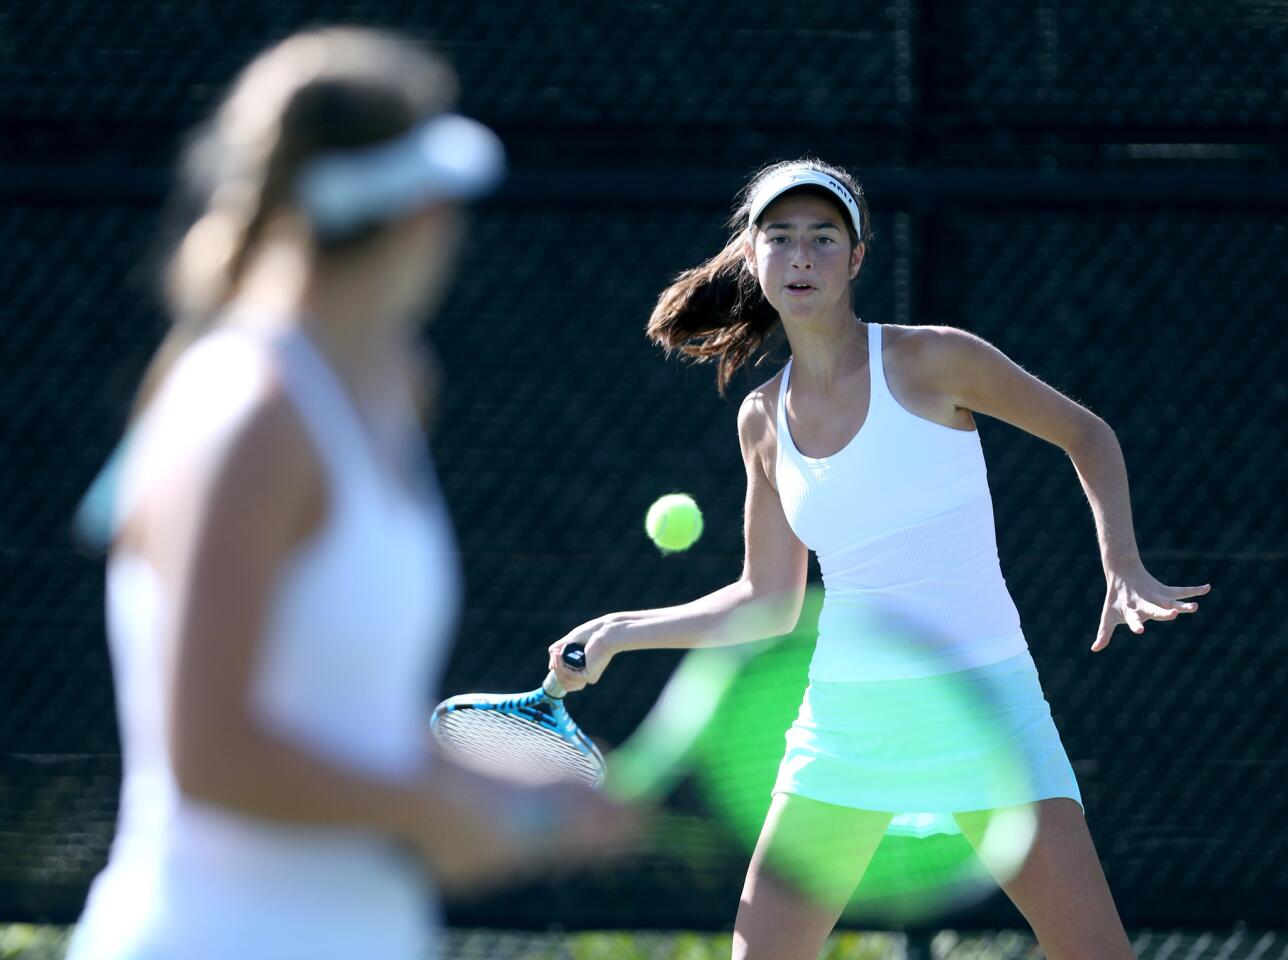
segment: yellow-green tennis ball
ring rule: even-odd
[[[668,494],[658,499],[648,510],[645,526],[650,538],[663,552],[674,552],[688,549],[701,535],[703,528],[702,514],[694,499],[686,494]]]

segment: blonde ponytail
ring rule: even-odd
[[[245,68],[186,154],[179,196],[198,198],[202,208],[195,222],[183,233],[166,266],[163,286],[173,323],[145,373],[135,403],[135,416],[146,404],[178,356],[212,327],[232,296],[269,220],[292,204],[295,178],[302,165],[317,153],[381,143],[403,134],[419,121],[446,108],[454,98],[457,84],[450,66],[430,52],[397,34],[362,28],[329,28],[296,34],[261,55]],[[364,240],[362,232],[317,244],[334,250]]]

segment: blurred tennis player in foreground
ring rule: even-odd
[[[647,332],[661,346],[717,362],[721,389],[780,324],[793,354],[784,369],[745,399],[737,420],[747,477],[744,571],[739,581],[683,606],[603,616],[550,646],[550,663],[569,690],[599,679],[614,656],[624,651],[736,643],[787,632],[797,619],[806,582],[808,549],[817,553],[826,588],[808,691],[791,731],[769,812],[751,861],[735,926],[733,956],[739,960],[813,960],[897,813],[913,810],[950,814],[978,852],[994,814],[1010,807],[1036,809],[1035,828],[1018,870],[997,876],[1052,960],[1094,960],[1133,956],[1085,822],[1079,793],[998,564],[991,500],[974,415],[993,415],[1066,450],[1093,508],[1108,586],[1094,651],[1105,650],[1118,623],[1140,634],[1146,622],[1193,611],[1209,587],[1166,587],[1145,570],[1135,544],[1124,461],[1114,433],[1102,420],[1019,368],[992,346],[958,329],[867,324],[855,316],[850,293],[871,235],[866,206],[857,183],[845,171],[814,161],[777,164],[758,173],[740,197],[727,247],[710,261],[681,275],[659,300]],[[929,722],[946,692],[985,689],[978,725]],[[585,643],[585,672],[569,669],[558,654],[571,641]],[[995,777],[1001,754],[1027,767],[1024,778]]]
[[[416,325],[443,293],[457,244],[459,202],[490,190],[503,172],[502,148],[490,130],[449,112],[456,81],[443,61],[396,36],[355,28],[299,34],[260,56],[245,70],[190,153],[187,185],[204,199],[204,212],[173,254],[168,281],[176,323],[144,381],[124,468],[108,574],[108,614],[125,764],[118,832],[109,864],[94,885],[69,955],[75,960],[126,958],[412,958],[426,955],[436,917],[432,886],[501,877],[539,861],[577,859],[614,847],[627,827],[623,813],[587,788],[564,785],[537,790],[485,778],[427,753],[429,696],[454,623],[460,585],[454,543],[417,422]]]

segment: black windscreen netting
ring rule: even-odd
[[[546,644],[588,616],[686,601],[739,575],[743,476],[735,432],[736,401],[778,363],[738,376],[728,401],[716,397],[711,370],[666,362],[641,333],[655,296],[674,274],[719,249],[728,202],[747,169],[808,148],[867,173],[877,235],[855,295],[860,317],[884,323],[946,323],[972,330],[1109,421],[1123,443],[1144,559],[1163,580],[1215,584],[1201,615],[1089,653],[1103,588],[1090,515],[1069,462],[1055,449],[992,420],[981,424],[1005,573],[1086,803],[1088,820],[1127,926],[1283,926],[1288,895],[1288,673],[1279,584],[1288,571],[1284,498],[1286,236],[1284,26],[1272,4],[824,3],[794,15],[765,4],[735,17],[727,4],[477,4],[450,11],[417,4],[237,4],[226,15],[114,2],[87,8],[74,30],[55,6],[1,15],[0,122],[17,134],[0,145],[3,447],[0,521],[0,918],[73,919],[110,840],[119,765],[102,616],[102,566],[71,545],[69,515],[118,436],[135,382],[164,323],[149,294],[166,165],[179,140],[251,51],[307,22],[364,20],[433,35],[461,69],[464,107],[498,125],[515,160],[512,186],[472,214],[458,285],[429,332],[447,375],[432,444],[465,559],[467,604],[443,692],[529,690],[541,680]],[[727,927],[747,854],[702,813],[699,793],[683,785],[675,798],[681,843],[595,876],[596,905],[524,890],[457,906],[456,921],[481,926]],[[639,654],[575,704],[577,721],[608,745],[621,741],[647,711],[677,657]],[[647,504],[672,489],[693,493],[707,515],[704,538],[685,556],[660,558],[641,529]],[[995,896],[961,923],[1015,925],[1019,916]],[[1250,181],[1265,185],[1264,197],[1221,199]]]

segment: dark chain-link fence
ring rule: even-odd
[[[72,920],[110,839],[119,765],[102,616],[101,565],[74,549],[67,530],[72,508],[117,439],[134,383],[164,323],[150,296],[166,170],[180,138],[252,51],[306,23],[363,20],[433,36],[461,69],[465,107],[500,128],[515,169],[507,191],[475,213],[458,288],[430,332],[448,374],[433,443],[466,560],[467,607],[446,690],[531,688],[550,639],[598,612],[686,601],[738,575],[743,476],[733,427],[738,396],[777,368],[772,361],[739,379],[728,402],[715,397],[710,371],[664,361],[640,334],[653,300],[668,279],[718,249],[726,207],[743,174],[761,162],[809,150],[855,167],[867,182],[878,236],[856,292],[859,315],[883,323],[948,323],[975,331],[1115,425],[1131,471],[1137,530],[1148,566],[1166,582],[1214,582],[1201,614],[1089,654],[1103,586],[1089,513],[1066,458],[1003,424],[983,423],[1004,569],[1086,802],[1092,831],[1128,927],[1227,930],[1222,934],[1136,934],[1145,957],[1282,957],[1283,938],[1228,930],[1288,927],[1288,659],[1277,588],[1288,568],[1284,499],[1288,177],[1283,171],[1288,81],[1284,7],[1266,0],[1143,3],[853,2],[791,6],[758,3],[236,4],[216,9],[115,1],[76,9],[31,5],[0,12],[0,244],[0,371],[0,913],[0,918]],[[473,927],[727,928],[746,854],[710,830],[685,861],[657,856],[595,878],[609,892],[593,911],[533,887],[456,907],[455,921]],[[578,704],[578,720],[609,744],[620,741],[649,707],[676,658],[641,654]],[[692,492],[707,513],[707,534],[684,557],[658,558],[640,528],[646,505],[673,488]],[[548,954],[505,954],[502,934],[460,933],[455,956],[574,956],[552,936]],[[998,895],[960,919],[959,926],[1022,926],[1019,915]],[[690,956],[663,936],[638,956]],[[974,957],[966,934],[934,956]]]

